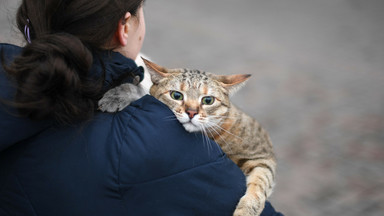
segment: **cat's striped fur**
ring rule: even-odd
[[[247,182],[247,188],[246,193],[240,200],[234,213],[235,216],[258,216],[264,208],[265,201],[271,195],[275,180],[275,176],[276,162],[271,141],[267,133],[260,125],[257,121],[234,106],[229,99],[229,95],[233,94],[251,75],[244,75],[220,76],[197,70],[181,69],[168,69],[157,65],[149,61],[145,60],[144,61],[150,73],[153,84],[150,90],[150,94],[164,103],[173,111],[177,118],[187,131],[192,132],[196,132],[200,131],[210,138],[216,141],[227,155],[232,160],[239,166],[246,176]]]

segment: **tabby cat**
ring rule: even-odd
[[[201,132],[218,143],[231,160],[235,162],[246,175],[247,183],[247,189],[245,194],[240,200],[234,213],[235,216],[257,216],[262,212],[266,200],[272,192],[274,186],[276,162],[271,142],[267,133],[256,120],[239,110],[230,102],[229,97],[249,79],[250,75],[242,75],[220,76],[197,70],[181,69],[167,69],[144,59],[153,83],[150,89],[150,94],[168,106],[174,113],[178,120],[188,132]],[[101,110],[111,112],[122,109],[133,100],[127,98],[127,93],[136,87],[132,84],[125,84],[107,92],[99,103]]]

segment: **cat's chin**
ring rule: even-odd
[[[191,133],[194,132],[198,132],[202,130],[197,126],[190,122],[186,122],[188,123],[183,123],[183,125],[186,130],[187,131]]]

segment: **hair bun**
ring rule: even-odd
[[[58,33],[40,37],[34,40],[24,48],[22,54],[16,58],[13,64],[8,68],[18,84],[15,100],[20,112],[23,116],[27,116],[33,119],[43,119],[52,117],[60,122],[70,123],[75,120],[86,119],[93,114],[95,103],[94,95],[96,90],[91,88],[87,85],[88,79],[88,73],[92,64],[93,58],[91,53],[78,38],[72,35],[64,33]]]

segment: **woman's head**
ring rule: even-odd
[[[114,50],[119,52],[129,58],[135,59],[140,51],[144,40],[145,34],[145,24],[143,10],[141,6],[137,12],[137,14],[134,18],[129,12],[125,14],[124,18],[122,20],[121,24],[118,25],[118,29],[112,42],[112,44],[115,48]]]
[[[145,32],[144,16],[142,10],[143,0],[23,0],[17,14],[17,23],[20,30],[24,33],[25,28],[28,27],[30,42],[24,48],[20,56],[16,58],[12,64],[5,68],[9,75],[13,78],[17,85],[17,89],[14,103],[22,115],[35,119],[53,118],[61,122],[71,122],[90,118],[94,113],[97,102],[101,95],[103,87],[102,82],[95,82],[88,78],[93,59],[93,52],[99,50],[115,50],[130,58],[135,58],[140,50]]]
[[[67,33],[77,37],[88,47],[97,48],[110,48],[114,40],[115,34],[119,23],[124,22],[127,11],[131,16],[131,18],[139,22],[140,18],[143,18],[140,12],[144,0],[41,0],[37,1],[27,0],[23,0],[17,14],[17,22],[19,29],[23,32],[26,25],[30,26],[30,37],[32,41],[38,38],[46,35],[50,35],[58,33]]]

